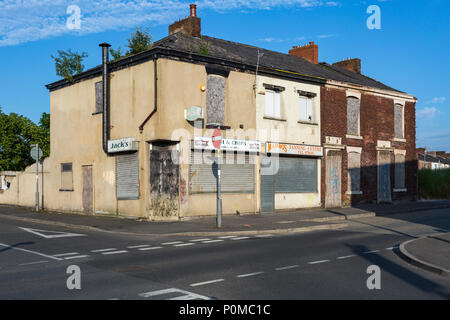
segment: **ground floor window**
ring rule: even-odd
[[[118,200],[139,199],[139,152],[129,154],[123,154],[115,156],[116,168],[116,196]]]
[[[395,154],[395,189],[404,189],[405,187],[405,155],[401,154]]]
[[[226,193],[254,193],[255,189],[255,175],[254,171],[255,155],[247,153],[227,152],[221,152],[221,192]],[[210,151],[192,150],[191,154],[189,170],[189,194],[208,193],[213,193],[217,192],[217,166],[215,163],[216,153]]]
[[[60,191],[73,191],[73,176],[72,163],[61,163],[61,186]]]
[[[349,152],[348,155],[348,185],[347,190],[351,192],[359,192],[360,190],[360,174],[361,158],[361,154],[356,152]]]

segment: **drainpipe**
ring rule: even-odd
[[[157,58],[156,54],[153,61],[154,63],[154,108],[151,112],[140,125],[139,128],[140,133],[142,134],[144,126],[156,112],[157,110],[157,85],[158,78],[157,73]]]
[[[107,43],[102,43],[98,45],[102,48],[102,76],[103,96],[102,129],[102,144],[104,152],[108,155],[108,141],[110,138],[110,80],[109,76],[108,67],[109,58],[108,49],[111,45]]]

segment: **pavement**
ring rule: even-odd
[[[431,235],[407,241],[401,244],[399,248],[402,257],[409,262],[421,268],[438,274],[445,277],[450,277],[450,233],[443,233],[439,234]]]
[[[216,225],[216,220],[214,216],[184,218],[183,220],[166,222],[152,221],[136,218],[129,218],[106,215],[88,215],[47,211],[36,213],[30,208],[0,205],[0,217],[23,221],[88,230],[119,233],[133,235],[192,236],[237,235],[275,234],[291,234],[322,230],[334,230],[347,227],[350,220],[379,216],[386,216],[399,213],[435,209],[450,208],[450,199],[440,201],[403,201],[388,205],[365,204],[357,207],[325,209],[317,208],[271,214],[254,214],[224,215],[222,219],[222,228],[218,229]]]

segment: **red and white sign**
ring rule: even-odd
[[[323,156],[323,149],[321,146],[301,145],[297,144],[279,143],[271,143],[267,142],[266,145],[266,153],[274,153],[294,155],[318,156]]]
[[[241,140],[235,139],[223,138],[220,145],[220,150],[226,151],[249,152],[261,152],[261,142],[253,140]],[[217,150],[213,144],[213,137],[199,137],[195,136],[193,142],[193,148],[197,150]]]
[[[222,135],[220,129],[215,129],[212,136],[212,141],[213,145],[216,149],[220,149],[220,147],[222,143]]]

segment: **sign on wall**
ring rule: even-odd
[[[108,152],[111,153],[120,152],[133,151],[137,151],[138,149],[138,142],[133,139],[135,138],[119,138],[121,139],[112,140],[108,140]]]
[[[323,148],[319,146],[303,145],[296,144],[280,143],[274,143],[266,142],[266,153],[274,153],[294,155],[318,156],[323,156]]]
[[[223,138],[220,146],[220,150],[227,151],[253,152],[261,152],[261,144],[259,141],[251,140],[241,140],[235,139]],[[212,137],[194,137],[193,145],[194,149],[207,150],[215,150],[216,148],[214,147]]]

